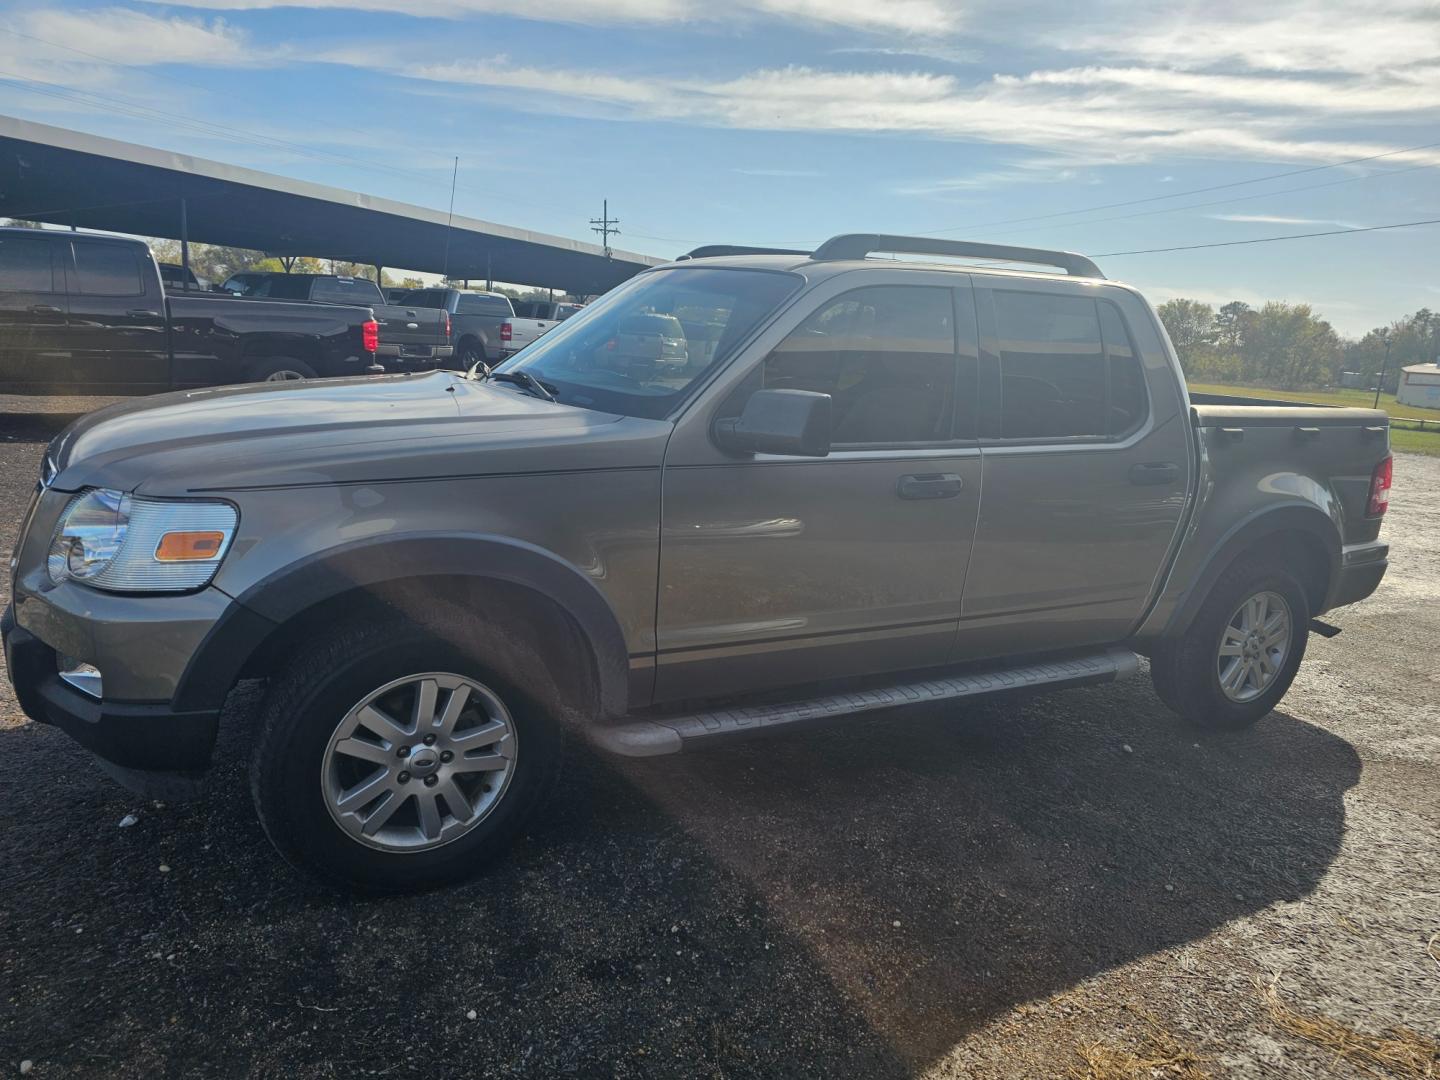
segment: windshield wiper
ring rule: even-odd
[[[497,381],[508,382],[519,386],[537,396],[553,403],[557,402],[556,393],[557,388],[538,379],[523,369],[517,369],[512,371],[498,372],[490,372],[488,378]]]

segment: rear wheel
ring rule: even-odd
[[[1189,629],[1179,638],[1161,643],[1153,652],[1151,668],[1156,691],[1167,705],[1195,726],[1216,730],[1237,730],[1249,727],[1274,708],[1287,691],[1304,656],[1310,617],[1307,593],[1289,570],[1277,564],[1244,560],[1229,568],[1216,582]]]
[[[467,371],[477,363],[487,363],[486,356],[482,343],[472,340],[466,340],[459,345],[456,354],[456,365],[459,370]]]
[[[315,370],[303,361],[287,357],[275,357],[262,360],[252,365],[247,374],[247,382],[284,382],[315,378],[317,374]]]
[[[370,624],[341,629],[296,657],[269,689],[252,762],[252,792],[261,821],[270,840],[293,865],[335,884],[370,891],[395,892],[423,889],[467,878],[505,850],[538,806],[557,773],[562,732],[547,711],[508,677],[502,665],[486,663],[483,630],[465,635],[458,645],[412,625]]]

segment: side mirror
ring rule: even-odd
[[[832,400],[831,395],[799,390],[776,389],[756,391],[747,399],[740,417],[716,421],[714,433],[717,444],[727,452],[740,454],[763,453],[798,456],[826,456],[830,451],[832,427]]]

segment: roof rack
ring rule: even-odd
[[[1068,275],[1103,279],[1104,275],[1092,260],[1077,253],[1035,248],[972,242],[881,234],[843,234],[831,238],[814,251],[812,258],[817,261],[830,261],[862,259],[874,251],[985,259],[1053,266],[1064,269]]]
[[[679,257],[677,261],[693,259],[737,255],[764,255],[768,254],[810,256],[810,251],[781,248],[715,244],[698,247]]]

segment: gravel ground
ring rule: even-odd
[[[1400,457],[1387,531],[1395,564],[1377,596],[1331,617],[1346,633],[1310,641],[1310,655],[1284,706],[1248,734],[1202,738],[1178,728],[1143,679],[1023,701],[899,714],[832,732],[733,747],[690,758],[616,764],[573,749],[558,796],[530,835],[485,879],[413,899],[359,900],[318,892],[274,858],[254,820],[239,765],[256,693],[243,687],[228,707],[226,744],[209,801],[173,806],[142,802],[115,786],[59,732],[26,722],[0,680],[0,1075],[32,1061],[31,1076],[818,1076],[1051,1077],[1081,1066],[1082,1048],[1138,1049],[1162,1037],[1201,1056],[1198,1076],[1377,1076],[1273,1025],[1258,986],[1271,983],[1291,1007],[1375,1034],[1400,1023],[1430,1037],[1440,1034],[1440,742],[1435,642],[1440,639],[1440,459]],[[9,551],[45,439],[65,421],[63,402],[36,413],[0,413],[0,550]]]

